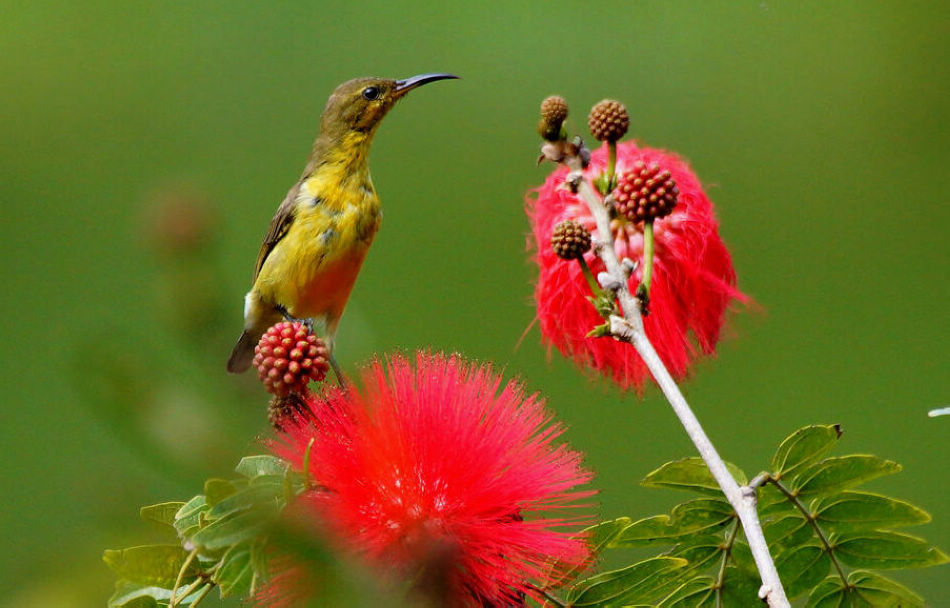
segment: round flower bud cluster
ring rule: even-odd
[[[585,227],[573,220],[565,220],[556,225],[551,238],[551,246],[558,257],[565,260],[580,259],[591,247],[591,235]]]
[[[629,115],[624,105],[618,101],[605,99],[598,103],[591,109],[588,119],[588,125],[593,136],[598,140],[602,141],[615,142],[622,138],[627,133],[629,126]]]
[[[614,192],[616,210],[632,222],[652,221],[669,215],[673,210],[677,202],[679,191],[669,170],[662,169],[657,163],[648,164],[638,160],[631,169],[621,174],[618,185]]]
[[[569,110],[567,102],[561,96],[550,96],[543,101],[541,105],[541,120],[538,127],[539,134],[546,140],[551,141],[557,141],[563,138],[562,129],[562,125],[568,115]]]
[[[253,362],[258,371],[259,377],[269,392],[279,396],[284,396],[293,392],[301,393],[305,391],[310,380],[319,381],[323,380],[329,368],[329,353],[324,343],[303,324],[299,322],[280,322],[269,328],[262,337],[255,349],[255,356]]]

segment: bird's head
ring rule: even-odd
[[[410,91],[425,84],[445,79],[454,79],[458,77],[450,74],[437,73],[420,75],[400,80],[370,77],[353,79],[338,86],[328,100],[322,119],[322,131],[326,134],[340,135],[353,131],[371,134],[389,110]]]

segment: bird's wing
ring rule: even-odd
[[[266,259],[275,246],[287,233],[292,223],[296,207],[296,198],[303,180],[300,180],[292,187],[277,210],[263,239],[256,264],[252,283],[255,282]]]

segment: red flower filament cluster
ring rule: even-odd
[[[611,234],[605,239],[599,232],[587,204],[563,185],[569,169],[562,166],[552,172],[527,205],[539,275],[535,291],[538,321],[544,341],[586,369],[593,369],[610,377],[623,388],[640,387],[650,377],[646,366],[629,344],[603,337],[588,337],[588,333],[603,321],[590,302],[591,289],[579,264],[564,262],[549,245],[556,226],[567,219],[586,227],[594,238],[612,244],[619,258],[642,262],[644,247],[643,221],[654,218],[654,256],[650,295],[650,314],[644,318],[645,333],[672,374],[682,379],[697,356],[713,353],[723,327],[726,309],[732,301],[747,299],[736,287],[736,278],[729,253],[719,235],[714,210],[699,181],[686,162],[674,154],[625,142],[617,144],[617,172],[621,179],[615,193],[618,213],[611,223]],[[606,145],[595,151],[583,177],[592,182],[606,170],[608,153]],[[583,256],[594,275],[605,270],[603,262],[590,251]],[[630,278],[629,289],[634,293],[642,277],[642,263]]]
[[[319,487],[300,496],[297,509],[346,549],[391,578],[434,569],[440,573],[441,605],[472,607],[521,605],[523,594],[534,594],[532,583],[543,584],[550,564],[557,560],[574,565],[586,562],[586,544],[563,527],[577,522],[577,501],[588,498],[593,492],[577,489],[591,478],[580,466],[580,454],[555,443],[563,431],[535,396],[526,396],[518,383],[505,384],[489,367],[467,363],[455,356],[419,353],[414,364],[401,357],[375,363],[362,374],[363,389],[329,387],[307,399],[308,413],[285,422],[280,441],[272,445],[276,454],[301,469],[306,461],[309,475]],[[279,578],[281,588],[264,588],[263,598],[287,597],[295,585],[288,577]]]
[[[329,354],[325,344],[301,322],[284,322],[275,324],[267,330],[255,348],[254,366],[257,368],[259,377],[269,392],[279,396],[284,396],[292,392],[303,393],[311,380],[319,382],[323,380],[329,368]]]

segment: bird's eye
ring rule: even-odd
[[[375,100],[379,98],[380,92],[377,87],[370,86],[366,88],[362,91],[362,95],[364,99],[369,100]]]

